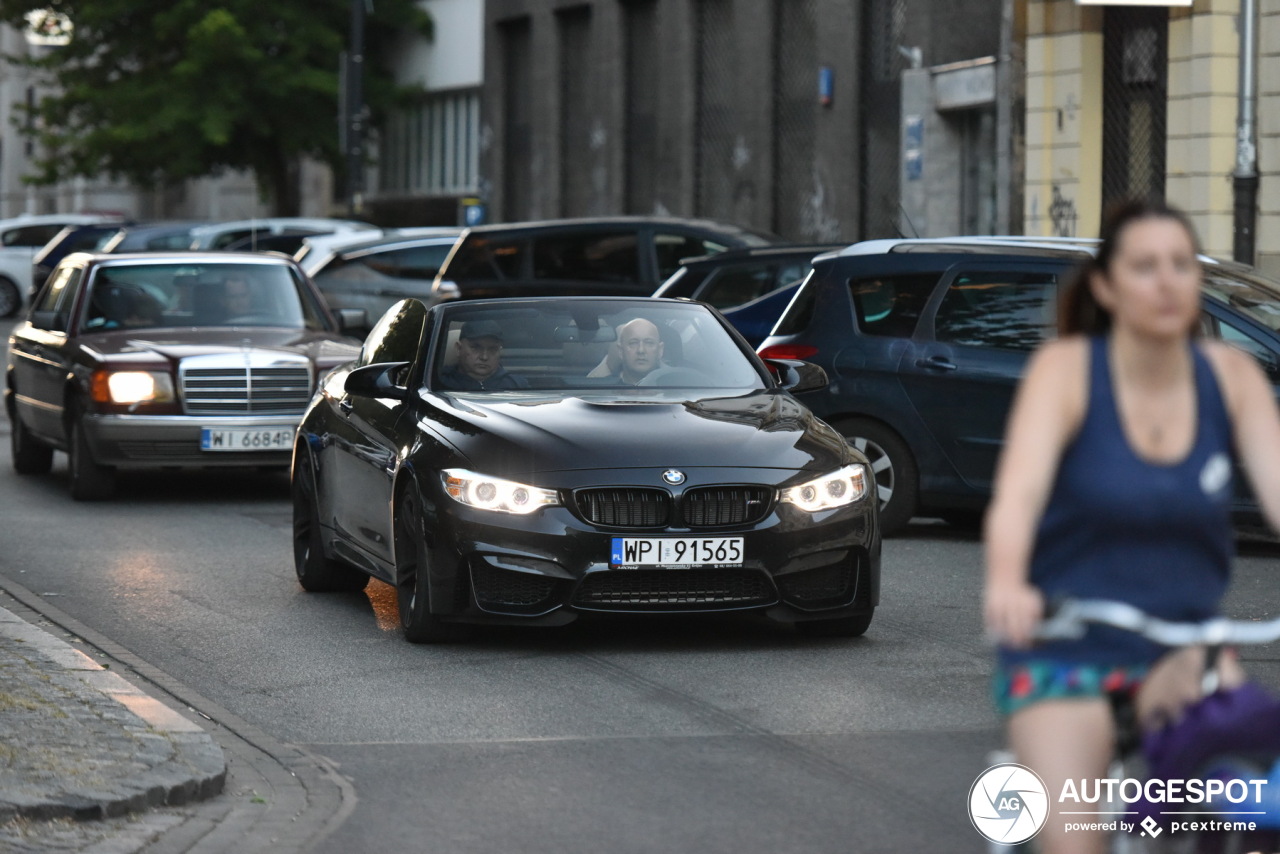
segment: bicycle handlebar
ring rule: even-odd
[[[1214,618],[1200,623],[1171,622],[1154,617],[1127,603],[1105,600],[1068,599],[1057,602],[1035,631],[1038,640],[1073,639],[1082,638],[1088,623],[1107,625],[1133,632],[1164,646],[1178,647],[1202,644],[1214,645],[1231,644],[1261,644],[1280,640],[1280,617],[1258,622]]]

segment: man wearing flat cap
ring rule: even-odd
[[[528,388],[528,383],[523,378],[508,372],[501,364],[501,353],[503,346],[503,332],[501,326],[493,320],[475,320],[463,323],[455,346],[457,357],[456,363],[442,370],[440,376],[441,385],[444,389],[468,391],[483,390],[498,390]]]

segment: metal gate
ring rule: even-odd
[[[1104,207],[1127,197],[1163,200],[1165,193],[1167,129],[1168,10],[1161,7],[1107,7],[1104,21],[1103,138],[1102,198]]]

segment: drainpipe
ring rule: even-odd
[[[365,112],[363,89],[366,4],[371,4],[371,0],[351,0],[350,52],[347,70],[347,114],[343,119],[348,123],[346,136],[347,146],[346,156],[348,213],[352,218],[359,218],[363,212],[363,200],[365,157],[363,147],[365,132],[364,124]]]
[[[1256,0],[1241,0],[1239,18],[1240,46],[1236,162],[1233,178],[1234,200],[1233,225],[1233,258],[1239,262],[1252,265],[1255,260],[1255,235],[1258,186],[1255,109],[1256,103],[1256,70],[1257,58],[1256,27],[1257,11]]]

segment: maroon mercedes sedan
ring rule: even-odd
[[[361,348],[344,330],[368,325],[363,311],[331,313],[313,284],[289,258],[269,254],[181,252],[126,255],[72,254],[57,266],[10,337],[5,393],[14,467],[19,474],[48,473],[55,449],[69,454],[70,492],[78,500],[105,499],[114,493],[116,469],[126,467],[289,466],[295,429],[322,375],[331,368],[355,358]]]

